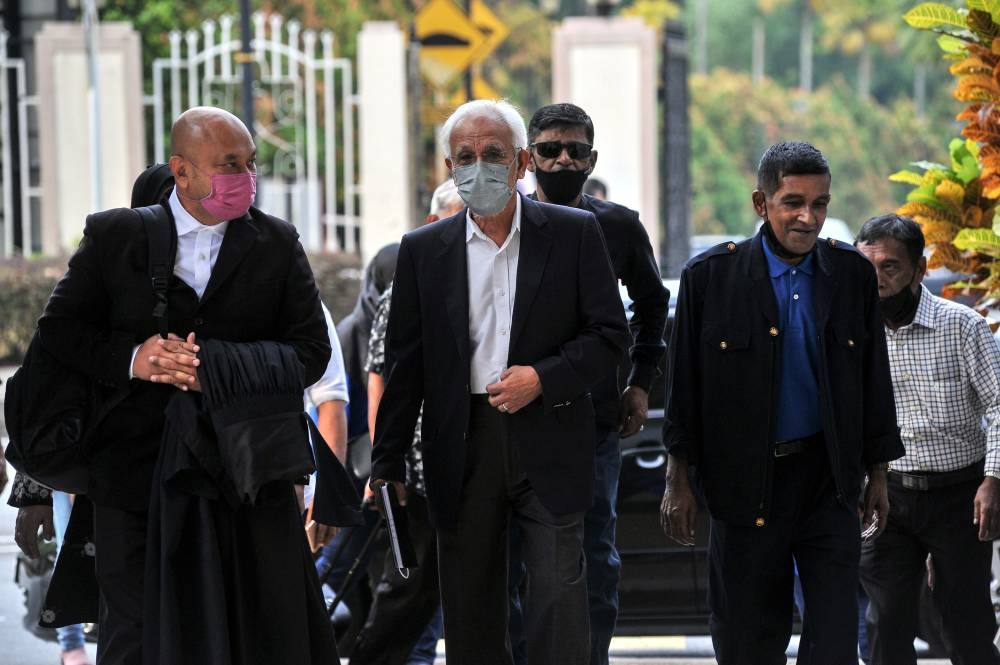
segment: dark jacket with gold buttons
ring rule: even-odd
[[[774,409],[777,403],[777,369],[782,330],[762,245],[761,233],[740,243],[725,243],[691,260],[683,270],[670,348],[670,373],[667,384],[664,442],[669,452],[695,466],[712,517],[736,524],[765,524],[770,506]],[[817,243],[814,301],[818,339],[821,412],[825,439],[839,499],[851,505],[857,500],[866,466],[900,457],[904,451],[898,435],[887,353],[874,269],[851,245],[823,238]]]

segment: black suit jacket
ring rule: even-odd
[[[110,413],[95,433],[88,495],[98,504],[133,510],[143,510],[148,503],[152,470],[163,431],[165,406],[177,388],[128,378],[133,348],[159,331],[152,313],[155,298],[148,273],[148,240],[140,218],[132,209],[116,209],[88,216],[79,248],[70,260],[68,271],[58,283],[39,322],[39,339],[48,352],[112,390],[128,386],[128,396]],[[209,283],[201,299],[181,280],[173,276],[169,290],[168,313],[170,330],[182,337],[193,330],[198,338],[242,342],[270,340],[291,344],[303,366],[306,386],[321,377],[330,354],[328,335],[312,272],[293,226],[252,208],[246,217],[229,222]]]
[[[521,198],[522,216],[516,292],[507,365],[533,365],[540,377],[543,395],[509,417],[509,431],[518,448],[523,469],[542,503],[555,514],[583,511],[592,503],[595,439],[592,388],[616,369],[624,350],[627,331],[623,307],[598,224],[591,213]],[[441,527],[453,525],[462,486],[469,415],[470,347],[465,212],[405,234],[400,247],[386,340],[387,383],[377,416],[372,478],[404,480],[403,455],[412,443],[416,416],[423,400],[422,442],[427,494],[432,520]]]

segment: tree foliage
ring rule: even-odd
[[[422,2],[413,3],[407,0],[250,0],[251,12],[278,13],[287,20],[295,19],[301,23],[303,30],[330,31],[335,35],[335,49],[338,55],[352,58],[356,54],[357,36],[364,22],[371,20],[393,20],[407,26]],[[106,0],[99,16],[105,21],[130,21],[142,37],[144,71],[149,75],[153,59],[169,57],[169,35],[171,31],[201,30],[204,21],[208,19],[216,20],[227,14],[235,19],[234,38],[239,38],[239,6],[235,0],[200,0],[196,3],[180,3],[173,0]]]
[[[972,274],[970,279],[953,287],[978,295],[982,304],[991,306],[1000,300],[1000,221],[995,214],[1000,195],[1000,86],[996,83],[1000,74],[1000,0],[967,0],[967,7],[958,9],[939,3],[922,3],[905,12],[903,19],[913,27],[940,33],[939,44],[955,78],[953,97],[967,105],[956,117],[966,123],[962,131],[965,140],[955,139],[949,144],[950,164],[916,163],[923,172],[901,171],[893,175],[893,179],[911,184],[912,188],[899,212],[910,216],[920,223],[932,252],[929,264]]]
[[[794,87],[799,84],[800,16],[806,1],[815,17],[815,44],[813,76],[815,88],[842,78],[856,90],[863,88],[859,79],[865,70],[861,62],[867,50],[872,56],[870,95],[873,101],[889,106],[902,99],[913,100],[914,83],[918,68],[926,70],[928,91],[942,90],[949,85],[948,69],[928,47],[925,40],[915,39],[899,16],[914,4],[912,0],[711,0],[708,39],[708,71],[718,68],[734,71],[749,71],[753,50],[751,26],[756,18],[761,18],[766,29],[766,49],[764,67],[766,74],[784,86]],[[946,95],[931,94],[925,112],[935,126],[946,128],[953,120],[954,114]],[[691,39],[695,37],[693,1],[685,2],[685,22]]]
[[[757,161],[768,146],[780,140],[806,140],[817,146],[829,158],[832,174],[830,216],[843,218],[854,230],[868,217],[896,208],[903,195],[904,187],[887,182],[884,176],[895,168],[898,154],[931,156],[939,140],[925,121],[918,118],[912,105],[902,100],[887,107],[859,101],[845,80],[835,81],[807,95],[785,87],[770,79],[756,85],[748,74],[719,70],[708,76],[691,77],[692,110],[692,233],[714,233],[751,234],[757,219],[750,204],[750,192],[754,189]]]

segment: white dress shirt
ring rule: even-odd
[[[306,388],[304,396],[304,407],[306,411],[328,401],[339,400],[345,403],[349,402],[346,373],[343,359],[342,351],[331,314],[326,305],[321,302],[327,327],[328,337],[331,349],[331,354],[326,370],[321,378],[314,384]],[[307,506],[311,504],[315,493],[316,477],[316,472],[312,472],[309,483],[304,489],[304,501]],[[310,443],[314,449],[317,444],[310,432]]]
[[[331,314],[326,305],[321,303],[327,327],[328,338],[331,348],[331,355],[326,369],[322,377],[314,384],[306,388],[305,395],[306,407],[319,405],[328,401],[338,400],[347,403],[349,400],[346,375],[342,351]]]
[[[507,364],[512,316],[515,297],[520,240],[521,202],[518,196],[510,232],[500,248],[477,225],[469,212],[467,216],[466,232],[469,300],[470,378],[470,392],[474,394],[486,394],[486,386],[498,381]]]
[[[211,226],[204,225],[192,216],[182,205],[174,188],[168,200],[178,237],[173,274],[182,280],[194,290],[200,299],[206,288],[219,253],[225,231],[230,221]],[[129,366],[129,379],[134,378],[133,369],[140,344],[133,349],[131,362]]]
[[[203,295],[219,253],[223,238],[230,221],[225,221],[213,226],[204,225],[192,216],[182,205],[174,188],[169,198],[169,204],[175,223],[178,238],[174,274],[194,290],[200,299]]]

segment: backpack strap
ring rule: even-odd
[[[167,338],[169,330],[167,311],[167,297],[170,277],[172,273],[176,248],[174,235],[171,227],[173,223],[163,205],[157,204],[134,209],[143,221],[148,241],[149,253],[149,273],[156,301],[152,314],[157,321],[160,337]]]

